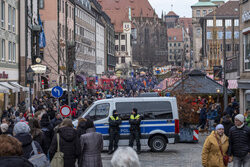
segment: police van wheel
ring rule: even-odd
[[[166,140],[164,137],[160,136],[155,136],[150,139],[150,144],[149,142],[152,151],[155,152],[163,152],[166,148],[167,145]]]

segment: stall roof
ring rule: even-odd
[[[206,76],[207,75],[199,70],[192,70],[184,80],[180,80],[172,90],[173,91],[181,91],[182,93],[189,94],[218,94],[217,90],[221,90],[219,92],[221,95],[223,92],[223,86],[212,79]],[[233,92],[227,89],[227,93],[230,94],[234,93]]]

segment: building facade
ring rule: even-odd
[[[192,47],[193,45],[193,51],[194,67],[200,69],[204,69],[203,60],[204,58],[202,54],[202,28],[200,24],[200,19],[210,13],[218,7],[218,4],[211,2],[213,1],[207,0],[199,0],[197,3],[191,6],[192,10],[192,15],[193,33],[193,42]]]
[[[13,82],[18,83],[19,81],[19,60],[20,62],[19,53],[19,16],[19,1],[15,0],[9,1],[11,0],[1,0],[0,3],[0,110],[6,109],[7,104],[16,105],[18,101],[17,96],[18,98],[18,92],[20,92],[20,89],[15,87],[9,83]]]
[[[248,0],[240,0],[240,50],[239,69],[238,86],[240,94],[240,112],[245,114],[246,110],[246,109],[250,110],[250,1]]]

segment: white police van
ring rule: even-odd
[[[120,118],[122,119],[122,123],[120,126],[120,135],[119,146],[128,146],[129,144],[130,131],[129,130],[130,126],[128,121],[130,117],[133,108],[137,108],[140,115],[141,115],[142,119],[140,129],[141,127],[141,145],[150,147],[152,151],[159,152],[164,151],[166,147],[167,143],[174,143],[178,142],[179,138],[179,121],[176,97],[137,97],[135,98],[117,98],[100,100],[95,102],[89,107],[85,111],[80,117],[84,117],[91,118],[94,122],[97,132],[103,134],[104,143],[104,147],[108,147],[109,143],[109,135],[108,131],[109,127],[109,118],[112,114],[113,110],[117,110]],[[73,123],[76,128],[78,122],[76,119]]]

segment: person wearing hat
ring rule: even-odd
[[[229,141],[228,137],[224,134],[224,127],[222,124],[218,124],[220,125],[217,125],[215,131],[211,131],[213,132],[207,137],[203,146],[202,155],[202,165],[205,167],[223,167],[228,166],[223,163],[223,156],[225,156],[227,151],[228,151]]]
[[[140,139],[141,133],[140,129],[141,117],[137,112],[137,109],[135,108],[133,108],[132,113],[129,120],[130,128],[130,133],[129,146],[132,147],[133,147],[134,139],[136,140],[137,148],[137,153],[140,154],[141,148]]]
[[[117,110],[113,110],[113,115],[109,117],[109,150],[108,154],[112,154],[113,152],[113,148],[114,146],[114,151],[118,148],[119,136],[120,136],[119,132],[120,134],[120,127],[119,127],[122,122],[118,115],[118,114]]]
[[[235,116],[235,122],[234,120],[235,126],[232,127],[229,132],[229,146],[228,155],[232,156],[234,157],[233,162],[234,160],[234,167],[241,167],[241,166],[245,167],[249,167],[250,165],[250,128],[244,124],[244,115],[240,114],[239,114]]]
[[[32,137],[30,133],[30,128],[26,122],[19,122],[14,126],[13,133],[14,137],[20,141],[22,143],[23,155],[24,158],[28,159],[34,154],[32,146],[32,141],[33,141]],[[43,151],[39,143],[35,141],[34,142],[34,143],[39,153],[43,153]]]

